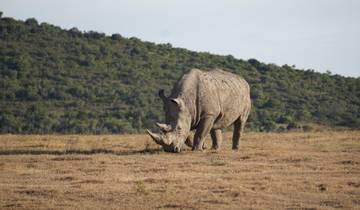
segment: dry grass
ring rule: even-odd
[[[241,143],[241,151],[235,152],[230,150],[230,134],[228,134],[221,151],[193,152],[186,150],[179,154],[171,154],[163,152],[146,136],[138,135],[119,136],[51,135],[23,135],[0,135],[0,209],[360,209],[360,131],[348,132],[282,133],[283,134],[247,133]]]

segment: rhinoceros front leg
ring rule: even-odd
[[[191,148],[193,147],[194,134],[192,133],[191,132],[187,138],[186,137],[185,145],[186,145]],[[206,148],[205,144],[203,144],[203,150],[207,149]]]
[[[215,121],[214,117],[210,116],[207,116],[200,120],[200,121],[199,125],[196,130],[194,137],[194,141],[192,150],[203,150],[203,146],[205,138],[209,133],[212,127],[213,127],[214,119]]]
[[[222,141],[222,133],[221,129],[213,129],[210,131],[212,142],[212,149],[218,150],[220,148]]]
[[[193,146],[193,138],[194,140],[193,136],[194,138],[193,133],[190,133],[188,137],[186,138],[185,143],[188,147],[192,148]]]

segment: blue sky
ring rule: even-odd
[[[301,69],[314,69],[321,72],[329,70],[333,73],[347,76],[360,77],[360,0],[223,0],[219,1],[211,0],[63,0],[59,1],[51,0],[0,0],[0,9],[6,16],[24,20],[30,17],[34,17],[40,22],[47,22],[67,29],[75,27],[81,30],[94,30],[108,34],[119,33],[126,37],[137,37],[143,40],[159,43],[170,43],[174,46],[197,51],[204,51],[224,55],[232,55],[237,58],[247,59],[255,58],[263,62],[281,65],[285,64],[294,65]]]

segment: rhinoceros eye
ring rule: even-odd
[[[176,128],[177,133],[180,133],[182,129],[182,127],[178,126]]]

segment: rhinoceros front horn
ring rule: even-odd
[[[156,143],[163,146],[164,144],[163,140],[162,139],[161,135],[150,132],[152,131],[146,130],[147,132],[155,142]]]

